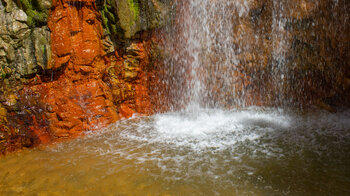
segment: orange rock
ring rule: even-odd
[[[150,102],[150,98],[148,93],[148,89],[145,86],[141,85],[136,85],[135,88],[135,95],[136,93],[135,100],[135,108],[138,113],[145,114],[151,114],[152,112],[152,106]]]
[[[77,137],[85,131],[101,129],[121,118],[129,118],[135,113],[142,115],[148,115],[154,113],[150,95],[151,85],[155,86],[158,80],[148,80],[155,75],[151,72],[149,56],[151,41],[134,41],[129,52],[121,57],[116,50],[113,56],[104,56],[102,45],[102,29],[100,16],[93,0],[75,0],[71,1],[63,0],[59,1],[53,0],[53,7],[49,17],[48,25],[51,31],[52,58],[49,67],[48,75],[41,75],[32,80],[22,91],[23,99],[31,102],[25,105],[40,109],[33,117],[29,115],[32,120],[19,121],[26,130],[28,129],[35,144],[46,143]],[[130,61],[130,70],[137,70],[137,75],[131,79],[123,78],[125,70],[124,64],[126,60]],[[27,99],[28,95],[34,102]]]
[[[132,117],[132,115],[136,112],[134,111],[126,104],[122,104],[120,107],[119,112],[121,117],[128,118]]]
[[[78,135],[83,131],[100,129],[116,121],[119,117],[117,113],[107,86],[102,80],[102,77],[106,68],[105,61],[101,56],[103,52],[101,43],[102,33],[102,27],[99,19],[100,15],[97,10],[94,1],[89,0],[71,1],[53,1],[54,7],[49,18],[49,27],[52,31],[51,35],[52,45],[52,56],[51,69],[56,70],[63,67],[63,74],[54,80],[29,87],[32,92],[39,94],[42,100],[47,106],[45,113],[47,120],[49,123],[48,128],[53,138],[70,137]],[[40,140],[45,141],[39,132],[35,131]],[[73,3],[75,2],[84,2],[82,3]],[[54,71],[53,74],[59,73]]]

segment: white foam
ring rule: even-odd
[[[337,161],[332,157],[342,157],[350,141],[350,110],[333,114],[323,112],[301,115],[284,111],[279,109],[257,108],[249,108],[245,110],[234,110],[228,111],[216,109],[207,109],[189,110],[164,114],[159,114],[149,117],[137,117],[120,121],[99,134],[90,134],[86,138],[64,144],[60,144],[56,151],[62,151],[66,154],[74,154],[78,153],[80,157],[97,157],[117,165],[124,161],[139,165],[141,170],[146,170],[148,166],[157,168],[161,173],[150,173],[149,175],[161,176],[168,180],[184,180],[202,176],[214,181],[223,180],[232,183],[227,176],[238,175],[254,176],[256,171],[256,165],[261,165],[264,161],[275,160],[287,161],[296,156],[301,159],[310,159],[310,153],[315,155],[312,159],[329,160]]]
[[[209,147],[213,150],[220,151],[227,149],[245,142],[255,143],[262,136],[268,132],[272,132],[281,129],[289,128],[291,120],[289,116],[281,115],[281,111],[277,111],[259,112],[255,109],[251,109],[243,111],[228,111],[213,109],[203,109],[199,111],[187,113],[181,112],[155,115],[151,121],[144,122],[140,120],[136,125],[131,125],[120,133],[119,137],[126,140],[134,141],[165,146],[169,146],[179,148],[185,148],[195,152],[201,152],[206,151]]]

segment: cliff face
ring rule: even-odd
[[[154,69],[151,62],[152,57],[150,52],[155,43],[154,31],[164,23],[168,9],[165,4],[155,1],[144,1],[136,2],[127,0],[113,1],[96,1],[86,0],[68,1],[64,0],[48,2],[32,1],[23,0],[16,4],[11,1],[1,3],[2,9],[0,17],[5,18],[1,22],[2,38],[1,59],[2,89],[0,111],[0,142],[0,149],[2,153],[26,146],[31,146],[55,141],[80,135],[85,131],[91,131],[105,127],[121,118],[131,117],[135,112],[139,115],[149,115],[154,111],[149,94],[149,89],[155,75]]]

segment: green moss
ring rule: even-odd
[[[1,79],[5,79],[6,77],[10,75],[12,70],[9,68],[5,66],[7,65],[2,65],[0,68],[0,77]]]
[[[119,0],[118,3],[118,10],[117,10],[121,28],[125,31],[125,36],[126,38],[130,38],[137,32],[141,29],[140,26],[140,21],[139,16],[140,18],[139,11],[139,7],[138,3],[133,0]]]
[[[32,9],[32,5],[30,1],[28,0],[20,0],[20,3],[22,7],[22,9],[27,10]]]
[[[123,39],[124,37],[124,30],[121,26],[119,17],[117,17],[117,9],[118,8],[114,7],[115,3],[114,0],[102,0],[104,1],[99,1],[98,7],[101,14],[102,24],[106,34],[111,35],[115,38],[119,39]]]
[[[110,34],[109,26],[108,23],[108,19],[105,15],[105,12],[103,11],[101,11],[102,24],[105,29],[108,35],[109,34]]]
[[[163,25],[166,19],[168,11],[169,10],[166,4],[164,4],[156,0],[100,0],[96,1],[102,17],[102,23],[106,33],[110,34],[114,39],[127,39],[131,38],[138,32],[142,30],[146,30],[150,29],[157,28]]]
[[[135,21],[139,19],[139,5],[137,1],[138,0],[128,0],[130,8],[130,9],[133,13],[134,19]]]
[[[34,11],[33,13],[36,15],[33,15],[33,19],[38,23],[47,23],[47,19],[48,17],[47,13]]]
[[[48,10],[40,6],[39,2],[36,0],[20,0],[21,7],[25,12],[27,15],[27,22],[28,26],[33,27],[37,26],[44,25],[47,23],[48,14]]]
[[[116,22],[116,18],[115,17],[112,13],[107,10],[105,13],[105,14],[108,19],[108,21],[111,21],[111,23],[115,23]]]
[[[111,26],[110,24],[110,32],[114,35],[118,33],[117,30],[116,25],[112,24]]]

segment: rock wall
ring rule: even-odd
[[[240,67],[249,77],[246,88],[252,99],[259,100],[262,104],[283,105],[298,107],[302,107],[314,105],[331,111],[338,106],[350,106],[349,91],[349,76],[350,67],[349,60],[350,36],[348,32],[350,28],[349,19],[350,2],[345,0],[334,1],[330,0],[317,1],[313,0],[284,1],[273,1],[251,1],[251,7],[248,15],[240,19],[238,32],[247,32],[239,35],[235,43],[239,44],[245,40],[252,40],[247,46],[245,52],[240,55]],[[261,78],[265,83],[256,80]]]
[[[239,62],[236,66],[240,67],[237,75],[245,75],[245,81],[241,86],[245,93],[247,104],[276,105],[283,105],[291,107],[309,107],[314,105],[333,112],[337,106],[350,106],[349,74],[350,68],[349,60],[350,36],[348,32],[350,28],[349,19],[350,2],[345,0],[334,1],[330,0],[314,1],[316,0],[280,1],[266,0],[268,1],[250,1],[249,13],[237,18],[233,43],[241,47],[241,52],[238,56]]]
[[[230,108],[254,105],[274,106],[296,108],[309,108],[315,106],[332,111],[338,106],[350,106],[349,72],[350,68],[349,60],[350,36],[349,31],[350,27],[349,18],[350,1],[346,0],[220,0],[177,0],[175,4],[177,8],[172,27],[164,35],[166,41],[164,47],[167,73],[163,77],[166,83],[170,85],[163,94],[169,94],[170,105],[176,105],[180,107],[187,104],[183,97],[190,97],[194,94],[199,94],[198,100],[202,106]],[[193,77],[201,82],[199,93],[194,91],[195,82],[189,80]]]
[[[0,56],[1,74],[2,78],[10,76],[17,78],[17,79],[37,73],[41,69],[45,69],[51,54],[50,49],[50,33],[44,21],[40,23],[33,19],[34,15],[30,15],[20,8],[22,4],[18,5],[12,0],[0,1],[0,15],[1,19],[0,24]],[[46,4],[46,13],[50,6]],[[32,14],[32,11],[27,8],[26,11]],[[36,19],[39,15],[35,15]],[[34,11],[33,14],[37,14]]]
[[[77,0],[71,1],[64,0],[42,1],[44,2],[23,0],[16,4],[10,0],[1,2],[0,6],[7,9],[0,10],[0,17],[7,19],[1,21],[1,50],[1,83],[2,93],[0,97],[0,152],[3,153],[26,147],[49,143],[78,136],[85,132],[100,129],[122,118],[128,118],[135,114],[140,115],[148,115],[154,113],[154,107],[149,94],[151,83],[156,76],[150,60],[152,58],[151,49],[156,43],[155,30],[165,23],[168,10],[165,3],[145,0],[141,1],[124,0],[112,1]]]

